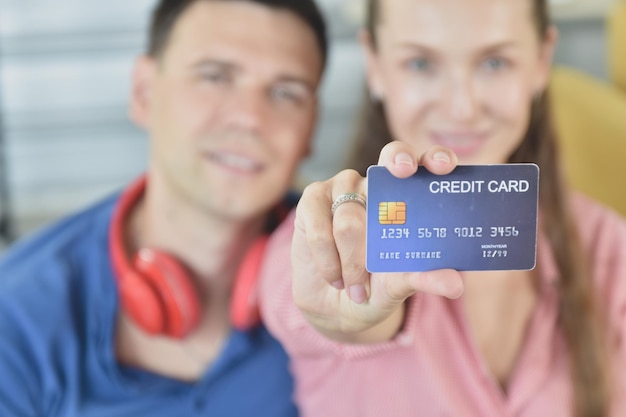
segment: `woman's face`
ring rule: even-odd
[[[388,123],[395,139],[411,143],[423,151],[434,145],[443,145],[455,151],[463,164],[504,163],[521,142],[528,126],[532,99],[546,87],[556,34],[552,29],[544,41],[539,38],[533,19],[532,0],[378,0],[380,14],[376,30],[377,44],[375,49],[368,38],[364,37],[368,60],[368,74],[370,90],[384,101]]]

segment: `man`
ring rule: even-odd
[[[12,248],[0,263],[0,416],[293,416],[292,383],[283,349],[254,318],[254,279],[263,255],[263,236],[280,217],[281,205],[300,160],[307,154],[316,117],[318,87],[327,55],[324,23],[312,0],[161,0],[154,13],[147,56],[139,59],[134,70],[131,103],[131,119],[147,130],[151,141],[147,174],[122,193],[69,218]]]

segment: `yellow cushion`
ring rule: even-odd
[[[550,89],[552,97],[555,122],[559,135],[566,173],[572,186],[612,207],[626,217],[626,93],[609,84],[595,79],[581,72],[569,68],[559,67],[554,70]]]
[[[617,1],[607,18],[608,56],[609,70],[613,81],[622,91],[626,92],[626,0]]]

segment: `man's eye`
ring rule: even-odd
[[[298,93],[293,91],[287,87],[280,86],[272,89],[271,93],[271,97],[276,100],[292,102],[299,105],[303,100],[302,96]]]
[[[202,79],[213,83],[225,83],[229,81],[229,77],[226,73],[222,72],[203,72],[201,75]]]

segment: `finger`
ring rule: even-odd
[[[458,158],[452,150],[441,146],[433,146],[420,157],[419,165],[425,167],[430,172],[439,175],[443,175],[448,174],[454,170],[458,163]]]
[[[424,165],[430,172],[441,175],[450,173],[458,163],[458,158],[452,150],[441,146],[433,146],[428,151],[421,155],[418,150],[408,143],[397,141],[386,144],[381,151],[379,158],[378,165],[384,166],[395,176],[399,178],[405,178],[414,174],[420,165]]]
[[[294,268],[311,265],[299,265],[298,261],[306,262],[311,259],[315,266],[316,275],[331,284],[338,282],[342,283],[341,266],[340,260],[333,236],[333,221],[330,210],[332,202],[332,179],[325,182],[315,182],[306,187],[296,209],[295,229],[294,239],[304,238],[305,242],[293,241],[292,259]]]
[[[393,175],[399,178],[405,178],[411,176],[416,172],[420,155],[417,150],[412,146],[410,144],[398,141],[394,141],[385,145],[382,149],[379,156],[378,165],[386,167]]]
[[[433,271],[414,273],[373,274],[372,279],[372,285],[376,287],[372,292],[372,298],[371,302],[383,305],[395,306],[403,302],[409,297],[418,292],[434,295],[443,296],[452,299],[460,297],[464,290],[464,285],[462,276],[458,271],[451,269],[442,269]]]
[[[353,201],[349,201],[338,206],[335,210],[333,217],[333,235],[340,260],[343,283],[351,300],[359,304],[367,300],[369,292],[369,274],[365,268],[365,248],[366,210],[362,205]],[[354,192],[366,198],[366,184],[365,179],[361,177],[354,171],[346,171],[351,175],[338,176],[333,191],[333,197],[336,198],[346,192]]]
[[[460,297],[464,290],[464,284],[461,273],[452,269],[443,269],[412,274],[410,278],[413,286],[417,291],[429,294],[443,296],[452,299]]]

